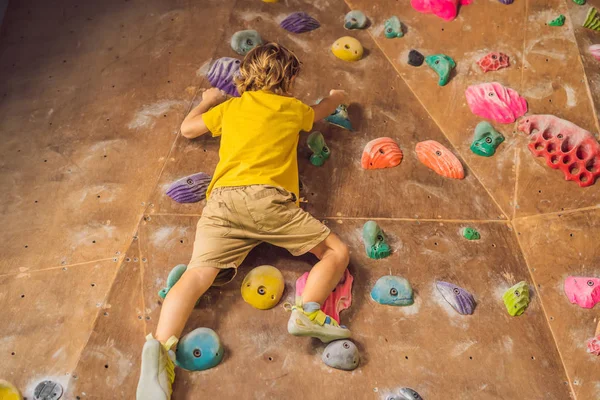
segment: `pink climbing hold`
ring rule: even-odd
[[[589,46],[589,51],[596,60],[600,61],[600,44],[597,44]]]
[[[548,166],[553,169],[558,169],[564,174],[565,180],[576,181],[580,187],[592,186],[600,175],[600,146],[593,134],[568,121],[552,115],[531,115],[523,118],[519,121],[517,130],[531,135],[528,147],[532,154],[537,157],[544,157]]]
[[[348,269],[346,269],[342,278],[332,293],[330,294],[321,308],[322,311],[340,323],[340,312],[350,307],[352,299],[351,293],[353,278]],[[305,272],[296,282],[296,298],[299,299],[301,297],[304,290],[309,273]]]
[[[512,123],[527,112],[527,101],[512,89],[504,87],[499,83],[495,82],[493,83],[484,83],[468,87],[465,93],[467,101],[472,112],[481,117],[501,123]]]
[[[447,21],[453,20],[457,16],[458,5],[466,5],[470,4],[472,0],[411,0],[412,7],[419,12],[424,13],[432,13],[441,18]]]
[[[578,277],[570,276],[565,279],[564,288],[566,294],[570,302],[584,308],[593,308],[595,304],[600,301],[600,278],[586,277]]]

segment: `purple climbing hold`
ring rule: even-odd
[[[234,78],[239,72],[240,64],[240,60],[229,57],[221,57],[212,64],[208,73],[207,77],[212,86],[222,90],[232,96],[239,96],[239,95],[234,82]]]
[[[459,313],[463,315],[469,315],[473,314],[476,304],[472,294],[460,287],[451,283],[441,281],[437,281],[436,286],[438,290],[447,302]]]
[[[179,203],[191,203],[198,202],[205,199],[208,186],[211,180],[210,176],[202,172],[200,172],[180,179],[173,183],[165,193],[175,201]]]
[[[503,4],[508,5],[512,4],[515,1],[513,0],[499,0],[499,2]]]
[[[314,30],[320,27],[320,25],[318,21],[306,13],[304,12],[297,12],[291,14],[282,21],[280,25],[283,28],[293,33],[302,33]]]

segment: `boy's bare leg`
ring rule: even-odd
[[[208,268],[203,267],[189,269],[184,273],[176,284],[171,289],[163,302],[155,338],[164,344],[172,336],[179,338],[190,315],[196,302],[206,291],[212,284],[220,270],[216,268]]]
[[[341,241],[337,235],[331,233],[325,240],[310,251],[320,260],[310,271],[302,297],[303,303],[314,302],[322,305],[337,285],[342,277],[349,263],[349,254],[347,246]]]

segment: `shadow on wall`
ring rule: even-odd
[[[8,0],[0,0],[0,28],[1,28],[3,20],[8,4]]]

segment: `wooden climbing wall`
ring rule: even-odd
[[[299,160],[307,210],[326,222],[350,247],[354,302],[341,318],[353,331],[362,356],[361,368],[349,373],[330,369],[320,362],[322,343],[286,334],[287,313],[280,307],[260,312],[244,303],[238,291],[244,275],[253,265],[272,264],[286,276],[285,299],[292,300],[295,280],[316,261],[310,256],[297,258],[267,245],[254,250],[230,286],[210,290],[193,313],[185,331],[204,325],[218,331],[227,352],[221,366],[198,374],[178,371],[174,399],[205,397],[261,399],[353,398],[380,399],[401,386],[415,387],[425,399],[506,399],[592,399],[600,397],[599,359],[585,352],[585,340],[593,335],[598,313],[569,304],[561,289],[567,275],[600,276],[598,250],[593,241],[600,227],[598,184],[583,190],[529,155],[526,138],[511,125],[499,126],[506,139],[492,159],[474,156],[469,150],[473,130],[479,119],[470,112],[463,93],[468,85],[495,80],[516,90],[528,100],[531,114],[555,114],[597,133],[598,69],[586,46],[600,42],[600,34],[579,28],[587,8],[564,1],[516,0],[510,7],[491,0],[463,7],[453,23],[415,12],[406,1],[282,0],[274,5],[255,0],[203,0],[198,2],[154,0],[60,1],[50,3],[33,0],[10,3],[0,37],[0,185],[2,256],[0,260],[0,320],[8,321],[1,335],[0,377],[16,384],[29,397],[36,383],[50,377],[65,386],[67,399],[133,398],[144,335],[155,328],[161,305],[157,294],[172,266],[189,261],[196,224],[205,202],[181,206],[163,194],[174,179],[199,171],[212,172],[218,160],[219,141],[208,137],[190,141],[177,134],[181,121],[208,85],[204,75],[211,59],[234,55],[228,44],[231,34],[240,29],[257,29],[264,39],[280,42],[294,50],[304,63],[295,94],[310,104],[333,88],[346,88],[353,102],[349,110],[356,132],[350,133],[320,122],[314,128],[323,132],[333,155],[321,169],[310,165],[302,134]],[[466,179],[458,182],[439,177],[418,162],[413,146],[424,139],[438,140],[456,153],[466,167]],[[388,308],[375,304],[368,295],[376,279],[385,274],[403,275],[414,285],[417,303],[408,308]],[[383,171],[363,171],[358,164],[363,147],[371,138],[393,137],[405,152],[401,167]],[[412,47],[425,54],[446,53],[457,61],[456,75],[441,89],[432,70],[407,66],[407,54]],[[478,303],[474,316],[460,317],[440,298],[433,284],[437,279],[454,282],[473,292]],[[376,219],[390,237],[393,255],[375,262],[365,256],[359,232],[366,219]],[[509,318],[500,297],[504,290],[522,279],[531,283],[532,302],[523,317]],[[357,64],[338,61],[328,50],[334,39],[349,34],[361,40],[367,56]],[[278,27],[278,22],[293,11],[306,11],[321,22],[319,30],[295,36]],[[511,57],[511,68],[484,75],[474,62],[489,51],[503,51]],[[347,33],[341,23],[349,9],[362,9],[373,21],[369,30]],[[383,37],[383,20],[396,14],[408,29],[403,39],[388,40]],[[467,243],[458,232],[467,225],[481,231],[482,240]],[[561,13],[568,17],[563,28],[550,28],[544,23]]]

